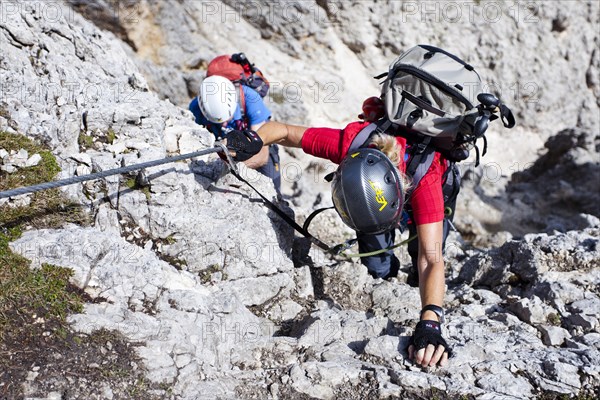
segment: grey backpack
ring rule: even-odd
[[[455,56],[441,49],[426,45],[418,45],[406,51],[391,64],[387,73],[379,75],[377,79],[387,77],[383,82],[381,97],[385,103],[388,121],[393,125],[404,127],[404,131],[418,137],[424,137],[426,144],[430,143],[448,159],[452,161],[460,161],[466,159],[479,138],[483,138],[485,143],[485,133],[489,122],[501,117],[505,127],[511,128],[516,124],[512,112],[493,95],[482,91],[482,80],[473,67]],[[477,162],[479,159],[479,152],[477,148]]]

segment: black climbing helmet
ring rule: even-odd
[[[372,148],[359,148],[346,156],[340,164],[332,179],[332,197],[334,206],[344,223],[353,229],[363,233],[373,234],[380,233],[396,228],[400,225],[404,200],[404,189],[397,169],[388,157],[382,151]]]

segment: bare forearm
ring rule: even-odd
[[[442,243],[443,227],[442,222],[417,226],[417,231],[419,238],[418,271],[419,275],[419,285],[422,307],[431,304],[439,306],[443,306],[445,291],[445,278],[444,263],[442,253]],[[436,315],[432,311],[428,311],[423,314],[423,319],[432,319],[437,320]]]
[[[445,294],[445,280],[444,265],[443,261],[432,263],[428,263],[425,259],[424,263],[419,265],[419,285],[422,307],[431,304],[441,306],[442,308]],[[423,314],[424,319],[432,319],[437,320],[435,313],[428,311]]]
[[[302,137],[307,128],[305,127],[285,124],[273,121],[270,121],[261,126],[257,132],[263,141],[265,145],[272,144],[274,143],[289,147],[301,147]]]

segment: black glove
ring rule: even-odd
[[[426,347],[430,344],[437,348],[438,345],[442,345],[448,353],[448,357],[451,357],[452,351],[441,334],[441,326],[439,322],[430,320],[423,320],[418,323],[412,336],[410,339],[409,344],[415,346],[415,352]]]
[[[247,129],[242,131],[238,130],[233,130],[228,133],[226,137],[227,141],[227,148],[230,150],[235,151],[236,155],[232,158],[237,161],[244,161],[259,153],[263,146],[263,142],[256,132]]]

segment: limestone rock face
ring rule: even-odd
[[[90,227],[68,225],[60,229],[26,231],[10,248],[32,260],[33,269],[45,262],[74,269],[72,283],[94,299],[68,320],[76,331],[116,330],[129,339],[144,363],[147,378],[170,389],[157,395],[179,399],[256,398],[317,398],[322,399],[429,398],[434,390],[450,397],[519,398],[597,393],[600,382],[600,327],[597,316],[600,305],[600,258],[597,192],[598,156],[598,3],[581,1],[520,4],[475,2],[466,8],[454,2],[218,2],[172,1],[117,2],[77,0],[59,4],[60,18],[49,18],[42,7],[10,7],[0,17],[0,130],[21,133],[49,145],[62,167],[61,177],[91,173],[214,146],[213,136],[194,123],[186,103],[194,96],[208,61],[217,54],[244,51],[273,81],[269,104],[276,120],[311,125],[343,126],[357,117],[363,99],[379,92],[373,77],[407,47],[426,41],[452,50],[475,65],[489,83],[501,82],[497,91],[516,112],[521,128],[507,133],[494,126],[490,133],[490,154],[480,169],[463,164],[463,189],[455,223],[462,236],[452,232],[446,256],[447,282],[445,335],[455,352],[446,370],[417,368],[408,358],[406,349],[420,313],[420,291],[405,284],[409,260],[404,249],[398,249],[403,271],[390,282],[372,278],[358,260],[331,256],[312,246],[263,205],[255,193],[229,173],[229,167],[215,154],[64,188],[65,193],[91,210],[93,223]],[[322,178],[336,167],[295,150],[281,149],[286,188],[280,197],[268,179],[238,163],[238,172],[299,222],[315,208],[331,204],[328,185]],[[327,243],[339,243],[354,236],[332,210],[317,217],[310,231]],[[67,389],[70,382],[56,378],[54,398]]]
[[[430,5],[425,2],[366,2],[315,1],[273,3],[269,1],[177,2],[168,4],[158,1],[116,5],[103,0],[89,2],[75,1],[75,9],[102,28],[110,30],[123,40],[125,49],[140,69],[154,92],[185,108],[196,94],[208,63],[215,55],[243,51],[271,80],[272,88],[267,100],[276,120],[305,125],[341,127],[355,120],[365,97],[379,94],[379,87],[372,77],[386,71],[390,63],[406,49],[419,43],[427,43],[450,50],[476,67],[490,92],[497,94],[514,110],[518,123],[514,130],[504,130],[499,122],[492,124],[488,133],[489,151],[480,168],[473,168],[474,157],[461,166],[466,178],[456,216],[457,226],[467,234],[506,232],[517,235],[551,229],[563,231],[589,226],[582,212],[566,215],[551,204],[544,208],[543,218],[535,218],[540,203],[521,185],[507,194],[505,189],[513,173],[525,171],[536,159],[545,142],[560,130],[577,128],[589,133],[588,143],[599,130],[600,56],[597,47],[598,3],[591,1],[536,3],[460,4],[449,0]],[[327,186],[317,177],[319,169],[332,169],[331,165],[285,151],[282,160],[284,194],[293,198],[300,215],[309,214],[311,205],[330,204]],[[549,199],[583,197],[570,187],[579,184],[560,178]],[[324,231],[344,236],[344,227],[324,220]],[[490,246],[498,240],[479,240],[481,245]],[[566,130],[563,135],[575,137],[582,134]],[[583,213],[599,216],[596,210]],[[598,150],[590,153],[598,159]],[[557,76],[570,76],[566,81]],[[600,179],[594,169],[592,175]]]
[[[369,278],[364,267],[346,262],[329,265],[313,254],[312,280],[316,290],[309,310],[290,299],[301,300],[295,289],[296,276],[283,273],[226,281],[189,271],[179,270],[158,258],[155,252],[127,242],[124,238],[95,228],[69,226],[60,230],[28,231],[10,247],[34,261],[33,267],[46,262],[74,268],[73,283],[98,300],[86,306],[85,313],[71,316],[74,328],[86,332],[102,328],[118,330],[137,344],[140,356],[145,360],[150,380],[169,384],[177,398],[193,398],[201,392],[213,399],[224,393],[267,394],[260,388],[277,384],[277,389],[324,399],[342,398],[346,392],[354,396],[420,396],[432,387],[445,392],[466,395],[511,396],[533,398],[539,392],[573,394],[600,384],[596,363],[599,357],[595,311],[600,303],[597,289],[600,285],[599,254],[588,250],[587,264],[574,259],[538,272],[531,272],[529,280],[509,279],[507,283],[486,274],[492,288],[473,289],[470,285],[450,285],[447,296],[447,321],[444,331],[455,353],[450,366],[441,374],[424,371],[411,365],[406,350],[418,307],[418,290],[395,280],[388,282]],[[543,235],[513,249],[513,269],[527,258],[533,271],[545,263],[542,254],[552,257]],[[565,235],[549,237],[557,251],[573,246]],[[580,235],[571,240],[591,245],[591,238]],[[277,378],[265,373],[272,368],[278,371]],[[578,289],[580,294],[570,293],[568,284]],[[472,256],[464,268],[480,259]]]
[[[598,3],[588,1],[521,4],[504,3],[492,4],[440,2],[432,6],[422,2],[369,2],[314,1],[273,3],[266,0],[253,1],[181,2],[170,4],[154,1],[133,4],[120,9],[105,0],[95,0],[91,2],[76,1],[76,10],[96,21],[99,14],[112,15],[119,9],[126,17],[100,27],[112,29],[136,54],[155,89],[179,105],[189,102],[187,90],[194,94],[198,87],[190,85],[214,55],[244,51],[280,85],[279,92],[292,95],[290,82],[299,86],[301,94],[297,99],[296,117],[306,121],[345,122],[361,111],[357,102],[377,92],[376,81],[369,78],[387,70],[388,65],[405,49],[419,43],[428,43],[451,50],[478,68],[491,91],[499,93],[506,103],[514,105],[521,126],[546,138],[558,130],[577,126],[598,132],[598,97],[600,89],[597,73],[600,63],[597,45]],[[564,93],[571,93],[576,98],[566,101]],[[568,80],[556,79],[560,76],[570,76]],[[316,83],[323,92],[316,93]]]

